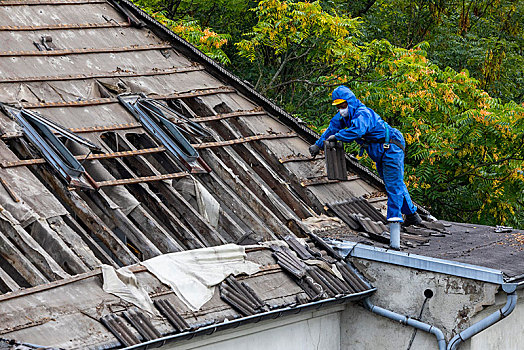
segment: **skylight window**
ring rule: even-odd
[[[159,142],[168,149],[168,152],[178,160],[193,173],[204,173],[211,172],[209,168],[201,158],[198,152],[182,134],[207,137],[208,133],[199,125],[193,122],[166,106],[159,102],[141,95],[119,95],[118,99],[141,123],[145,129],[149,131],[155,138]],[[180,122],[185,128],[180,128],[173,122],[170,119]]]
[[[0,108],[12,119],[20,125],[24,134],[29,140],[40,152],[46,160],[64,179],[70,186],[88,189],[97,189],[96,183],[87,173],[82,165],[55,134],[56,133],[63,137],[87,147],[91,150],[101,151],[100,147],[68,130],[62,126],[45,118],[36,112],[24,109],[19,109],[2,104],[0,104]]]

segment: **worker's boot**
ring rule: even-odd
[[[418,225],[422,224],[422,220],[418,213],[416,211],[415,213],[406,215],[406,219],[403,224],[405,227],[413,225]]]

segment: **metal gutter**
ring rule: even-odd
[[[369,298],[364,299],[364,304],[365,308],[374,313],[379,315],[401,323],[432,334],[436,337],[438,345],[438,350],[446,350],[446,341],[443,333],[440,329],[436,327],[397,313],[374,305]]]
[[[407,253],[351,242],[333,241],[329,243],[344,257],[348,256],[386,263],[461,277],[501,285],[502,290],[507,294],[507,303],[500,309],[472,325],[452,338],[446,348],[446,341],[439,329],[416,320],[373,305],[367,297],[364,302],[365,307],[372,312],[399,322],[434,334],[437,338],[440,350],[455,350],[465,341],[510,315],[517,305],[517,290],[524,288],[524,276],[518,276],[505,282],[501,271],[484,267]]]
[[[350,242],[336,242],[332,244],[341,252],[341,255],[381,262],[422,270],[446,274],[471,279],[490,283],[503,285],[505,283],[502,271],[479,266],[413,254],[356,243]]]
[[[210,335],[220,330],[224,330],[251,323],[256,323],[263,320],[272,319],[291,314],[297,314],[303,311],[320,308],[326,306],[340,304],[349,301],[361,300],[368,297],[377,290],[373,288],[369,290],[341,297],[336,297],[317,301],[292,307],[288,307],[257,314],[239,319],[228,321],[199,328],[199,329],[171,335],[152,340],[139,344],[124,348],[124,350],[139,349],[143,350],[162,346],[170,342],[191,339],[197,336],[206,335]]]

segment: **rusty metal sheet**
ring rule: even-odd
[[[142,71],[149,70],[153,67],[160,69],[166,69],[191,66],[192,62],[183,57],[176,54],[174,50],[169,50],[171,53],[170,59],[166,59],[159,50],[151,50],[149,51],[121,52],[117,54],[111,53],[85,54],[79,55],[43,57],[0,57],[0,76],[7,78],[28,77],[34,76],[36,71],[43,75],[57,75],[57,73],[64,75],[89,74],[98,72],[129,71]]]
[[[3,25],[43,25],[69,23],[97,23],[104,20],[103,14],[108,19],[113,19],[119,22],[127,20],[122,15],[106,2],[102,3],[71,5],[62,5],[59,7],[60,11],[57,11],[58,7],[48,6],[44,4],[29,6],[25,5],[19,6],[0,6],[0,22]],[[19,4],[22,2],[15,0]]]
[[[0,41],[5,45],[2,45],[2,52],[7,47],[11,51],[38,51],[33,42],[41,43],[40,42],[42,36],[51,36],[53,45],[57,48],[57,55],[64,50],[74,50],[94,48],[112,48],[142,46],[158,44],[166,44],[157,37],[144,35],[143,31],[132,27],[118,28],[111,27],[109,28],[85,29],[72,31],[67,29],[61,30],[42,30],[37,32],[15,31],[0,31]],[[43,51],[39,54],[53,54],[53,52]]]

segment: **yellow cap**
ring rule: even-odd
[[[346,102],[346,100],[342,99],[335,99],[332,104],[332,105],[336,105],[340,104],[344,102]]]

